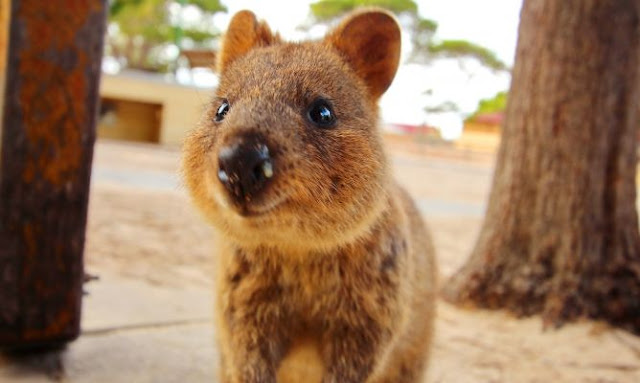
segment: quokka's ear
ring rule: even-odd
[[[227,30],[223,37],[221,49],[218,55],[217,68],[219,74],[233,61],[249,52],[253,48],[270,45],[279,41],[279,36],[272,33],[268,25],[262,21],[258,21],[254,13],[248,10],[244,10],[236,13],[231,20]]]
[[[357,74],[362,78],[368,87],[374,99],[378,99],[389,87],[395,75],[399,64],[401,41],[401,31],[394,16],[383,10],[370,8],[355,13],[347,18],[325,38],[325,41],[334,46]]]

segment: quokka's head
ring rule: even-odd
[[[218,63],[220,83],[199,126],[187,139],[184,150],[184,173],[187,186],[197,204],[211,221],[230,239],[246,246],[264,246],[321,251],[350,241],[367,230],[386,204],[385,185],[388,181],[387,168],[379,132],[377,101],[390,85],[397,70],[400,52],[400,30],[394,17],[384,11],[369,9],[352,14],[320,41],[296,43],[283,42],[249,11],[238,12],[232,19],[223,41]]]

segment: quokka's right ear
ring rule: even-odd
[[[279,36],[272,33],[268,25],[263,21],[258,21],[254,13],[248,10],[244,10],[236,13],[230,21],[227,31],[223,36],[222,47],[218,55],[217,68],[219,74],[232,62],[238,58],[246,54],[253,48],[274,44],[280,40]]]

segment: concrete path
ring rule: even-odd
[[[193,209],[179,180],[180,153],[176,149],[102,141],[96,145],[85,259],[87,272],[100,278],[86,285],[87,295],[83,303],[82,336],[65,350],[32,355],[0,355],[0,383],[41,383],[58,382],[81,383],[186,383],[215,382],[214,371],[217,359],[212,324],[212,287],[209,261],[212,253],[210,230]],[[541,334],[539,318],[516,320],[501,313],[467,311],[439,302],[437,328],[429,382],[640,382],[640,339],[621,332],[584,323]],[[391,160],[397,179],[414,197],[432,229],[442,277],[450,276],[465,260],[472,248],[481,223],[492,174],[492,161],[485,160],[473,162],[451,155],[429,155],[415,156],[396,151]]]
[[[127,227],[140,223],[124,222],[116,209],[151,209],[147,205],[160,204],[164,210],[170,209],[167,198],[179,198],[177,209],[187,209],[188,201],[179,179],[180,152],[176,150],[153,146],[101,141],[96,147],[92,177],[92,188],[87,253],[87,272],[99,275],[99,279],[85,286],[88,294],[83,303],[82,336],[65,350],[35,355],[0,355],[0,383],[9,382],[23,383],[60,381],[78,383],[145,382],[211,382],[216,361],[211,322],[212,311],[211,286],[206,284],[172,284],[167,281],[178,277],[178,267],[162,265],[163,260],[138,262],[138,269],[134,270],[138,255],[127,241]],[[426,215],[435,218],[480,218],[484,210],[483,201],[467,193],[450,193],[451,187],[469,191],[469,183],[485,188],[491,172],[490,167],[439,159],[427,161],[423,158],[395,155],[392,160],[400,181],[417,197],[417,203]],[[129,250],[130,254],[115,262],[133,264],[115,267],[102,261],[104,247],[118,246]],[[93,246],[104,234],[105,224],[117,231],[107,240]],[[117,207],[115,197],[131,201],[131,206]],[[133,233],[132,241],[144,241],[144,234]],[[432,179],[434,184],[422,190],[423,179]],[[161,227],[163,217],[148,217]],[[171,225],[172,213],[168,213],[166,225]],[[434,185],[439,185],[446,189],[439,193]],[[140,199],[133,202],[134,195]]]

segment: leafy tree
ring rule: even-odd
[[[507,102],[507,98],[508,92],[502,91],[497,93],[494,97],[485,99],[481,99],[478,104],[476,111],[469,117],[471,119],[476,116],[481,114],[501,112],[505,111]]]
[[[396,14],[409,14],[413,15],[417,14],[418,7],[414,0],[320,0],[311,4],[311,10],[313,15],[320,20],[329,20],[348,12],[357,7],[368,6],[378,6],[387,9]]]
[[[477,44],[462,40],[445,40],[439,41],[435,38],[438,26],[435,21],[421,17],[418,11],[418,6],[415,0],[318,0],[310,5],[312,17],[317,21],[331,22],[358,7],[367,6],[377,6],[388,10],[395,14],[405,30],[409,32],[412,50],[409,59],[411,63],[426,64],[436,59],[447,58],[460,59],[461,68],[465,59],[474,59],[487,68],[497,73],[510,71],[507,65],[503,62],[490,50]],[[439,113],[449,113],[462,114],[460,108],[453,100],[446,100],[435,105],[428,105],[424,109],[428,114]]]
[[[202,19],[205,20],[217,12],[226,12],[226,7],[216,0],[112,0],[109,5],[109,14],[110,22],[117,26],[118,33],[107,37],[107,49],[115,56],[125,57],[128,66],[153,70],[166,70],[167,61],[163,63],[158,57],[159,51],[171,44],[181,48],[183,40],[189,40],[195,44],[201,45],[215,38],[220,34],[208,23],[204,22],[199,25],[180,26],[180,21],[173,18],[170,11],[172,7],[177,8],[187,6],[196,7],[203,15]]]
[[[310,5],[312,16],[319,21],[331,21],[358,7],[365,6],[376,6],[384,8],[396,14],[403,25],[410,33],[413,50],[410,60],[416,62],[427,62],[435,58],[449,57],[456,58],[474,58],[486,67],[495,71],[508,71],[509,69],[505,63],[498,59],[494,53],[483,47],[467,41],[457,40],[444,40],[439,42],[433,40],[438,26],[435,21],[423,18],[419,15],[417,3],[413,0],[318,0]]]
[[[464,40],[445,40],[438,43],[429,43],[426,47],[429,53],[438,57],[465,58],[474,58],[487,67],[495,71],[508,71],[509,69],[493,52],[488,49]]]
[[[640,237],[636,204],[637,130],[640,117],[637,103],[640,92],[640,15],[637,1],[572,0],[524,0],[514,70],[499,154],[485,220],[471,257],[446,285],[445,296],[451,301],[495,309],[502,308],[519,315],[541,314],[546,325],[554,326],[583,317],[600,319],[640,334]]]

